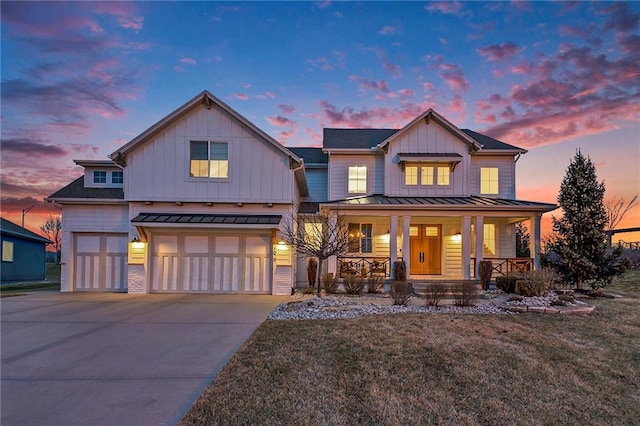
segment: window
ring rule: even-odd
[[[422,167],[421,170],[421,179],[422,185],[433,185],[434,181],[434,168],[430,166],[426,166],[428,167]]]
[[[367,187],[367,166],[352,166],[348,168],[348,193],[366,193]]]
[[[123,182],[123,172],[121,171],[113,171],[111,176],[111,180],[113,184],[122,184]]]
[[[499,179],[498,181],[499,173],[497,167],[480,167],[480,194],[499,194]]]
[[[14,259],[13,250],[14,243],[9,241],[2,241],[2,261],[9,262],[13,262]]]
[[[190,177],[228,178],[228,144],[224,142],[196,141],[191,141],[190,148]]]
[[[450,168],[448,167],[438,167],[437,170],[438,172],[437,185],[442,186],[448,186],[450,183]]]
[[[484,240],[484,247],[483,249],[484,255],[496,255],[496,231],[495,224],[487,224],[483,224]]]
[[[431,186],[435,185],[442,186],[446,186],[450,185],[450,167],[422,166],[405,166],[404,172],[405,174],[404,181],[406,186],[413,186],[417,185],[426,186]]]
[[[93,174],[93,182],[96,183],[106,183],[107,179],[106,181],[107,172],[105,171],[94,171]]]
[[[349,233],[348,246],[348,253],[373,253],[372,224],[366,224],[350,223],[348,226]]]
[[[405,169],[405,185],[410,186],[417,185],[418,183],[418,167],[414,166],[406,166]]]

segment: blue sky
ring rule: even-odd
[[[630,198],[640,191],[638,164],[640,160],[640,3],[457,2],[1,2],[2,17],[2,214],[19,222],[20,210],[40,200],[81,174],[71,159],[103,158],[204,89],[209,90],[276,139],[289,146],[320,146],[323,127],[400,127],[431,106],[461,128],[470,128],[530,150],[518,164],[518,198],[553,202],[568,163],[578,147],[595,162],[601,179],[605,179],[609,196]],[[629,215],[628,226],[639,226],[640,213]],[[46,209],[38,208],[30,216],[34,226]]]

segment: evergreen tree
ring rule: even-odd
[[[527,226],[523,222],[519,222],[515,224],[516,238],[516,257],[522,257],[526,258],[530,257],[530,235]]]
[[[567,170],[562,182],[557,200],[563,211],[563,217],[559,219],[553,218],[553,228],[555,239],[550,248],[560,257],[553,264],[563,276],[565,281],[582,289],[586,281],[594,288],[602,287],[615,275],[620,273],[619,253],[607,251],[606,236],[607,215],[603,202],[605,191],[604,182],[598,182],[594,164],[578,150]]]

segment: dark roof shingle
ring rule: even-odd
[[[482,150],[522,150],[521,148],[511,145],[490,137],[476,132],[468,129],[462,129],[460,130],[470,137],[475,140],[483,146]]]
[[[88,188],[84,186],[84,176],[82,176],[77,179],[48,197],[50,199],[80,199],[84,198],[91,199],[124,199],[124,193],[122,188]]]
[[[328,154],[322,152],[322,148],[304,147],[287,147],[289,150],[299,157],[302,158],[305,164],[328,164]]]
[[[51,241],[20,226],[10,221],[0,217],[0,229],[1,233],[34,241],[50,244]]]
[[[342,148],[347,149],[351,148],[362,149],[369,149],[382,142],[400,130],[398,129],[349,129],[325,128],[323,131],[323,148],[327,149],[336,148]]]

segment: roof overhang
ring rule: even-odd
[[[59,204],[63,205],[70,204],[97,205],[125,205],[129,202],[122,199],[114,199],[92,198],[44,198],[45,201]]]
[[[130,222],[137,227],[146,227],[197,228],[260,229],[278,229],[282,216],[280,215],[240,215],[218,214],[190,214],[168,213],[140,213]]]
[[[366,154],[377,154],[376,150],[371,148],[323,148],[323,153],[332,154],[355,154],[359,155]]]
[[[119,167],[111,160],[73,160],[75,164],[84,167]]]
[[[448,164],[452,173],[455,169],[455,168],[463,159],[462,155],[455,153],[397,153],[398,163],[403,171],[405,167],[405,163],[415,163]]]

